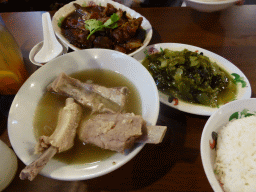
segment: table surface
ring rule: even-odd
[[[151,145],[147,144],[139,154],[129,162],[117,170],[104,176],[86,181],[59,181],[38,175],[33,182],[20,180],[18,176],[21,170],[25,166],[19,159],[17,175],[12,182],[4,191],[45,191],[49,192],[54,191],[61,191],[65,192],[82,191],[100,192],[115,191],[213,191],[204,172],[201,160],[200,151],[200,142],[202,131],[206,122],[209,117],[194,115],[178,111],[163,104],[160,105],[160,115],[157,124],[169,126],[164,142],[158,145]],[[189,44],[203,48],[213,52],[225,58],[230,61],[235,65],[247,76],[252,88],[252,97],[256,97],[256,19],[256,5],[244,5],[242,6],[235,6],[225,11],[212,13],[201,13],[186,7],[146,8],[137,8],[135,9],[149,20],[153,28],[153,36],[150,44],[169,42]],[[28,56],[29,52],[33,45],[42,40],[43,35],[42,31],[41,16],[43,12],[19,12],[15,13],[0,13],[7,26],[16,39],[22,51],[25,62],[31,73],[36,70],[29,61]],[[0,137],[1,141],[2,140],[10,146],[6,130]],[[0,126],[6,126],[7,118],[1,116]]]

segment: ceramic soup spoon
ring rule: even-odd
[[[47,12],[42,14],[43,33],[44,39],[43,43],[43,47],[41,49],[35,56],[34,60],[39,63],[45,63],[51,60],[60,55],[63,51],[63,47],[57,40],[53,30],[51,21],[50,14]]]

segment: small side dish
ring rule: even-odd
[[[202,133],[200,145],[200,150],[203,167],[208,180],[214,191],[218,192],[239,191],[255,191],[255,172],[256,168],[255,164],[255,153],[256,149],[255,145],[256,105],[256,98],[250,98],[248,99],[244,99],[233,101],[222,106],[207,120]]]
[[[148,44],[152,36],[152,28],[147,19],[133,10],[123,5],[113,1],[107,0],[76,0],[78,1],[73,1],[67,4],[58,10],[53,17],[53,27],[56,34],[61,40],[68,44],[71,49],[76,50],[95,48],[102,48],[115,50],[127,54],[132,55]]]
[[[130,53],[141,47],[143,42],[145,38],[145,31],[141,28],[141,24],[143,19],[142,17],[136,18],[130,18],[127,13],[120,9],[116,9],[112,4],[108,3],[106,7],[93,3],[89,3],[88,5],[83,7],[76,3],[74,3],[75,11],[68,15],[62,22],[60,26],[62,31],[62,34],[68,39],[70,43],[79,48],[85,49],[92,48],[104,48],[116,50],[125,53]]]
[[[218,179],[225,192],[246,191],[248,192],[256,190],[256,186],[255,182],[256,176],[255,174],[256,170],[256,159],[255,155],[256,147],[255,140],[256,142],[256,112],[245,109],[242,111],[233,113],[229,119],[231,121],[221,128],[217,133],[213,132],[216,137],[213,137],[214,143],[217,145],[212,149],[216,148],[216,157],[214,167],[214,172]]]

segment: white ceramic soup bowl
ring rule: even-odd
[[[119,73],[127,78],[136,88],[141,100],[142,116],[148,124],[155,125],[159,114],[159,98],[157,89],[154,81],[146,69],[135,59],[125,54],[116,51],[104,49],[89,49],[77,51],[63,55],[51,61],[37,70],[22,86],[14,99],[9,113],[8,124],[8,130],[10,141],[15,152],[20,159],[27,165],[33,161],[39,156],[33,154],[36,143],[36,140],[33,129],[33,124],[34,114],[38,103],[46,91],[46,86],[50,83],[62,72],[69,74],[88,69],[107,69]],[[52,158],[49,162],[39,174],[55,179],[62,180],[84,180],[94,178],[108,173],[120,167],[130,160],[142,149],[145,144],[136,144],[132,151],[125,155],[117,153],[102,161],[91,164],[85,164],[69,165]]]
[[[69,3],[60,8],[54,15],[52,21],[52,23],[54,31],[59,38],[72,49],[75,50],[81,50],[81,49],[69,43],[69,41],[63,36],[61,32],[61,28],[59,26],[60,22],[71,13],[76,10],[75,9],[75,8],[72,3],[76,3],[82,6],[87,6],[90,2],[94,2],[97,5],[106,6],[108,2],[109,3],[112,4],[115,8],[120,9],[124,11],[126,11],[127,15],[133,18],[135,18],[142,17],[143,19],[141,26],[145,31],[146,32],[145,39],[143,43],[143,46],[128,55],[132,56],[137,53],[141,50],[148,45],[152,37],[153,31],[152,27],[150,23],[145,17],[128,7],[124,5],[111,0],[75,0],[77,1],[72,1]]]
[[[244,111],[248,111],[255,112],[256,114],[256,98],[250,98],[248,99],[236,100],[220,107],[213,115],[211,115],[204,127],[201,138],[201,156],[204,169],[209,182],[215,192],[223,192],[223,190],[214,172],[214,164],[216,156],[216,150],[210,148],[210,144],[209,143],[213,141],[212,136],[212,132],[217,132],[224,126],[228,123],[230,118],[235,117],[236,117],[240,118]]]
[[[208,0],[185,0],[186,6],[190,7],[198,11],[203,12],[212,12],[224,10],[234,5],[238,1],[236,0],[224,0],[220,1]]]

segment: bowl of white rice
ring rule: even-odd
[[[256,191],[256,116],[256,98],[249,98],[251,99],[237,100],[229,103],[221,107],[212,115],[210,117],[204,127],[201,138],[201,156],[204,169],[210,184],[215,192],[244,191],[248,192],[252,191]]]
[[[203,12],[212,12],[224,10],[231,7],[231,6],[235,5],[235,3],[239,0],[184,0],[186,4],[186,6],[190,7],[198,11]]]

